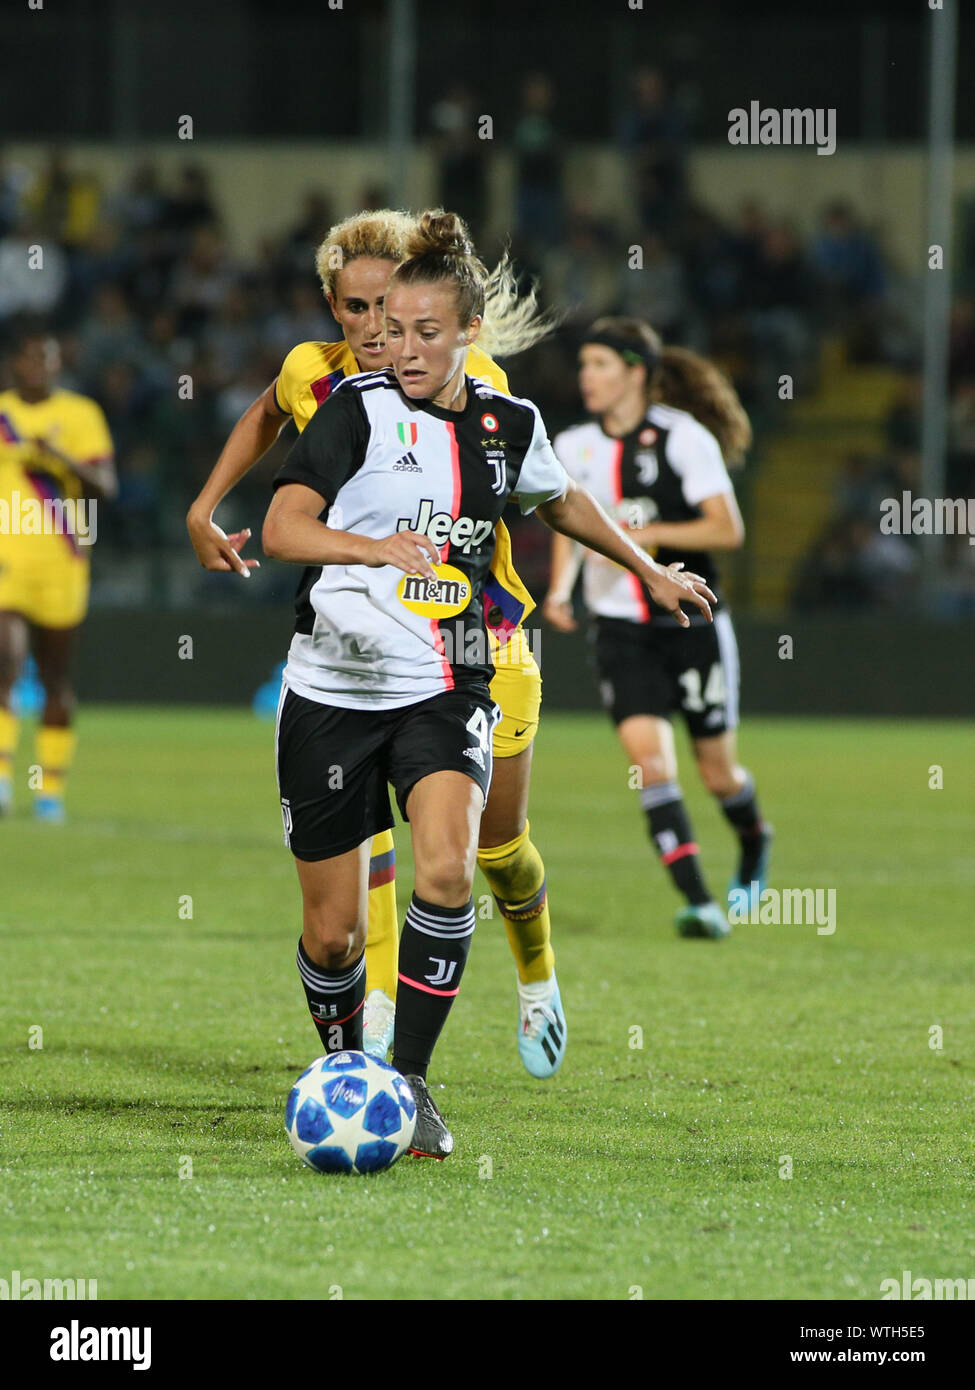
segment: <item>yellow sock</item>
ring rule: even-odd
[[[47,797],[61,798],[64,793],[65,778],[73,760],[76,744],[76,735],[71,728],[43,726],[38,727],[36,738],[36,762],[41,766],[41,784],[35,787],[37,794]]]
[[[478,863],[495,897],[504,920],[509,945],[516,962],[519,979],[524,984],[542,982],[552,977],[556,960],[550,942],[551,927],[547,899],[544,864],[529,836],[530,827],[527,822],[523,832],[507,844],[478,850]]]
[[[398,976],[398,922],[395,885],[395,852],[392,831],[385,831],[374,837],[371,848],[366,953],[366,992],[378,987],[395,1001]]]
[[[0,707],[0,779],[11,779],[13,772],[13,760],[18,740],[19,722],[12,712]]]

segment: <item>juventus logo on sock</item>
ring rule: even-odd
[[[458,908],[443,907],[426,902],[413,894],[400,940],[399,971],[394,1046],[394,1063],[399,1069],[423,1075],[459,987],[475,926],[475,916],[473,900]]]
[[[444,908],[425,903],[414,894],[408,910],[400,948],[400,980],[423,990],[422,980],[438,992],[456,994],[475,925],[473,900],[461,908]]]
[[[456,960],[447,961],[443,958],[430,957],[431,961],[438,967],[435,975],[426,975],[425,977],[432,985],[448,984],[453,979],[457,964]]]
[[[329,970],[313,962],[299,940],[296,964],[303,983],[310,1012],[326,1052],[362,1049],[362,1014],[365,992],[365,958],[364,954],[349,967],[335,971]]]

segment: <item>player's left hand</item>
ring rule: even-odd
[[[654,601],[673,615],[682,627],[690,626],[690,619],[680,606],[685,601],[692,603],[703,613],[709,622],[713,620],[710,605],[716,602],[716,597],[701,576],[684,571],[683,562],[677,561],[664,568],[656,565],[643,577]]]

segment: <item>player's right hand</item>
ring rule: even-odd
[[[689,601],[701,611],[709,622],[714,621],[710,604],[718,602],[716,597],[701,576],[685,571],[683,562],[677,561],[664,568],[654,562],[652,571],[642,576],[654,601],[673,615],[680,626],[686,628],[690,626],[690,619],[680,606],[682,601]]]
[[[546,620],[557,630],[564,633],[569,633],[577,630],[578,624],[574,617],[571,602],[554,596],[548,596],[543,600],[542,613]]]
[[[202,566],[211,571],[235,571],[246,578],[250,577],[250,570],[261,567],[257,559],[243,559],[239,553],[252,534],[249,528],[239,532],[227,534],[208,517],[198,517],[191,512],[187,517],[187,527],[194,550]]]
[[[440,563],[440,553],[428,536],[410,530],[405,530],[372,542],[370,557],[363,562],[371,567],[394,566],[409,575],[420,574],[432,581],[438,579],[432,565]]]

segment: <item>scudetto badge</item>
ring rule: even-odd
[[[441,564],[433,567],[438,578],[433,582],[422,575],[404,575],[397,586],[397,597],[411,611],[422,617],[434,619],[448,618],[462,612],[469,604],[472,592],[470,582],[460,569],[448,564]]]

